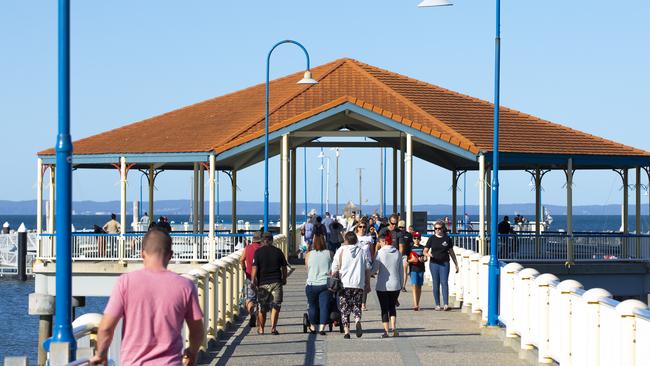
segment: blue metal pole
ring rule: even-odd
[[[493,170],[491,188],[491,203],[490,254],[488,284],[488,313],[487,326],[498,326],[498,291],[499,269],[497,253],[498,238],[497,225],[498,221],[499,187],[498,174],[499,176],[499,153],[498,149],[499,135],[499,120],[500,74],[500,0],[496,0],[496,26],[495,49],[495,69],[494,92],[494,115],[493,148],[492,168]]]
[[[323,195],[324,187],[324,167],[323,162],[324,158],[322,156],[321,159],[321,163],[320,167],[321,173],[321,180],[320,185],[321,189],[320,190],[320,215],[324,215],[324,193]],[[323,155],[323,148],[321,148],[321,155]]]
[[[383,148],[383,155],[384,153],[383,159],[384,163],[383,170],[383,193],[382,191],[383,197],[383,203],[382,212],[384,216],[387,216],[386,209],[386,179],[387,167],[386,169],[387,163],[387,155],[386,148]]]
[[[284,40],[277,43],[272,47],[267,56],[266,65],[265,110],[265,134],[264,157],[265,175],[264,198],[264,232],[268,231],[269,211],[268,171],[269,171],[268,165],[269,155],[268,157],[269,139],[269,94],[270,64],[270,59],[273,51],[281,44],[290,43],[297,45],[302,49],[306,57],[307,70],[310,70],[310,64],[309,55],[306,49],[298,42],[291,40]]]
[[[307,160],[306,147],[304,147],[303,150],[304,170],[304,212],[305,218],[307,217],[308,213],[308,204],[307,199],[308,201],[307,192]]]
[[[71,319],[72,276],[71,263],[71,252],[72,166],[71,161],[73,148],[70,133],[70,5],[69,0],[59,0],[58,5],[58,131],[56,146],[56,231],[56,284],[55,323],[53,329],[52,342],[69,343],[69,360],[75,360],[76,342],[72,332]]]

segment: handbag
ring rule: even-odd
[[[327,279],[327,287],[328,291],[335,293],[337,293],[343,290],[343,285],[341,280],[340,277],[339,271],[336,272],[331,274]],[[340,248],[341,252],[339,254],[339,265],[342,266],[342,257],[343,251],[346,249]]]

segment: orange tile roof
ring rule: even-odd
[[[491,151],[493,108],[491,103],[410,78],[351,59],[344,58],[313,68],[311,73],[320,83],[315,85],[296,85],[303,72],[270,81],[270,131],[276,130],[341,104],[349,102],[472,152]],[[79,140],[74,142],[74,154],[106,154],[172,152],[222,152],[263,135],[265,84],[259,84],[254,86]],[[521,153],[576,154],[627,156],[635,155],[650,156],[648,152],[601,138],[510,109],[502,107],[500,114],[500,151]],[[54,153],[53,148],[38,154],[49,155]]]

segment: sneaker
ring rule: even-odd
[[[395,330],[393,332],[393,337],[397,337],[399,336],[399,332]]]
[[[381,338],[387,338],[389,337],[388,333],[384,332],[381,336]]]
[[[451,309],[448,305],[444,305],[443,310],[446,311],[450,311]]]
[[[346,339],[350,339],[350,334],[348,333],[344,335],[343,338]]]
[[[357,338],[363,337],[362,336],[363,332],[362,331],[362,327],[361,322],[356,322],[356,334]]]
[[[401,291],[403,292],[407,292],[407,289],[404,287],[402,287]]]
[[[440,311],[441,309],[441,307],[437,305],[436,305],[434,309],[436,311]]]
[[[325,336],[326,334],[327,333],[323,330],[318,333],[322,336]]]

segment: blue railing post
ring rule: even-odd
[[[53,329],[53,343],[67,343],[69,347],[69,360],[74,360],[76,349],[76,342],[72,333],[71,318],[72,277],[71,264],[71,218],[72,170],[72,145],[70,131],[70,7],[69,0],[59,0],[58,5],[58,133],[56,145],[56,222],[56,284],[55,323]]]
[[[498,246],[497,225],[498,221],[499,187],[499,153],[498,149],[499,135],[499,126],[500,62],[500,0],[496,0],[496,26],[495,49],[495,69],[494,92],[493,160],[492,161],[493,171],[491,189],[491,210],[490,245],[490,255],[488,285],[488,313],[487,326],[498,326],[498,274],[499,270],[497,246]]]

